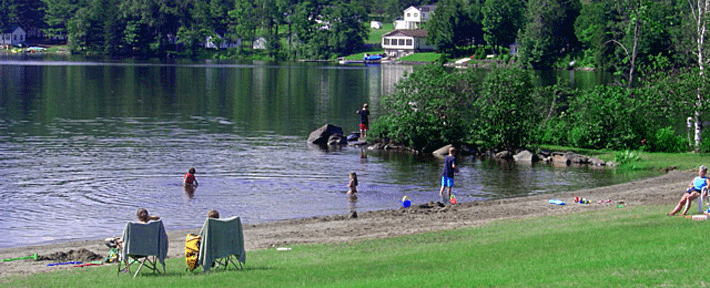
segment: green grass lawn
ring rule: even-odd
[[[434,52],[424,52],[422,53],[416,53],[406,56],[397,59],[397,61],[406,62],[434,62],[438,61],[441,57],[441,54]]]
[[[247,265],[241,271],[227,270],[207,274],[186,272],[183,259],[167,259],[167,275],[140,274],[135,280],[126,274],[116,275],[116,267],[112,265],[98,267],[76,268],[72,270],[1,279],[0,286],[9,287],[292,287],[529,287],[636,287],[663,286],[701,287],[709,285],[710,278],[702,267],[710,260],[704,239],[710,231],[710,223],[677,217],[668,217],[663,214],[671,208],[670,204],[666,206],[641,206],[618,208],[611,206],[607,209],[560,216],[549,216],[517,220],[499,220],[480,227],[381,239],[317,245],[295,245],[291,251],[263,250],[247,252]],[[558,208],[551,204],[550,209]]]
[[[366,44],[380,44],[382,41],[382,35],[383,35],[394,30],[394,24],[392,23],[382,23],[382,28],[380,29],[373,29],[369,28],[369,23],[368,26],[368,36],[366,40],[365,41]]]

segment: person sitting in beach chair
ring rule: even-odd
[[[188,270],[191,271],[195,270],[199,266],[198,257],[199,251],[201,243],[201,236],[194,234],[188,234],[185,239],[185,249],[184,247],[185,255],[185,262]],[[207,214],[207,218],[212,218],[219,219],[219,212],[216,210],[210,210]],[[202,234],[202,232],[199,233]]]
[[[241,221],[239,217],[233,217],[225,219],[220,219],[209,217],[204,222],[200,235],[201,239],[198,257],[198,262],[203,268],[204,272],[207,272],[216,264],[224,266],[226,270],[230,262],[237,270],[237,261],[240,269],[246,258],[244,246],[244,239]]]
[[[118,267],[118,273],[124,272],[131,273],[130,268],[133,264],[140,263],[133,277],[135,278],[140,271],[144,266],[149,268],[155,273],[161,273],[157,266],[159,261],[163,268],[163,273],[165,273],[165,259],[167,255],[168,247],[168,238],[163,224],[161,220],[157,220],[146,223],[139,223],[131,222],[127,223],[123,232],[121,248],[119,254],[121,258]]]
[[[696,177],[689,183],[688,188],[684,194],[679,201],[676,207],[670,212],[666,215],[672,216],[679,212],[683,208],[682,216],[686,215],[692,201],[699,197],[699,206],[701,210],[702,198],[706,196],[710,182],[710,178],[706,176],[707,172],[707,168],[705,165],[701,165],[698,170],[698,176]]]

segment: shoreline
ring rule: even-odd
[[[406,209],[394,209],[358,212],[358,218],[349,218],[346,214],[274,221],[244,225],[245,249],[250,251],[291,245],[351,241],[355,240],[381,238],[466,227],[477,227],[492,221],[567,214],[602,209],[615,209],[620,202],[626,206],[655,205],[675,205],[688,182],[697,174],[693,171],[671,171],[664,175],[615,185],[557,193],[481,201],[465,202],[442,208],[432,202],[413,206]],[[42,245],[5,248],[0,249],[0,259],[29,256],[35,253],[45,257],[60,256],[51,260],[22,260],[2,262],[3,269],[0,270],[0,278],[6,277],[72,269],[72,265],[54,266],[50,267],[46,264],[70,261],[88,261],[80,258],[92,254],[96,257],[106,257],[109,249],[105,246],[103,238],[93,240],[72,241]],[[184,258],[184,238],[189,233],[198,233],[200,228],[168,231],[169,244],[168,258]],[[574,196],[585,197],[591,200],[591,204],[586,205],[572,203]],[[560,206],[548,204],[553,197],[566,201],[567,205]],[[610,199],[611,203],[600,203],[596,201]],[[691,207],[689,214],[698,212]],[[69,253],[79,251],[83,253]]]

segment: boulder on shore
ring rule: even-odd
[[[450,144],[449,144],[433,151],[432,154],[435,156],[447,156],[449,153],[449,149],[454,146]]]
[[[520,162],[531,163],[538,162],[540,159],[538,155],[531,152],[527,150],[524,150],[514,155],[513,158],[515,161]]]
[[[307,140],[308,143],[322,145],[328,144],[329,138],[333,135],[340,135],[341,139],[343,136],[343,132],[342,128],[331,124],[327,124],[311,132]]]

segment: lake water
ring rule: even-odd
[[[3,55],[0,60],[0,222],[5,231],[0,241],[1,248],[71,240],[103,238],[120,235],[126,222],[134,220],[136,209],[143,207],[162,217],[168,230],[200,227],[209,209],[216,209],[224,216],[241,216],[244,223],[348,213],[351,208],[361,211],[397,208],[403,195],[407,195],[417,204],[437,200],[442,160],[434,157],[371,151],[350,147],[325,150],[306,144],[308,133],[327,123],[342,127],[346,133],[357,131],[357,111],[365,101],[370,104],[373,119],[383,114],[378,105],[378,98],[394,90],[393,83],[413,67],[400,65],[351,66],[305,63],[228,63],[208,61],[162,64],[29,56]],[[611,169],[560,167],[545,165],[518,165],[465,157],[454,189],[458,201],[474,201],[554,192],[614,184],[645,176],[620,174]],[[359,201],[350,204],[344,193],[351,170],[359,174]],[[195,167],[200,185],[193,194],[186,193],[181,185],[183,174],[191,167]]]

